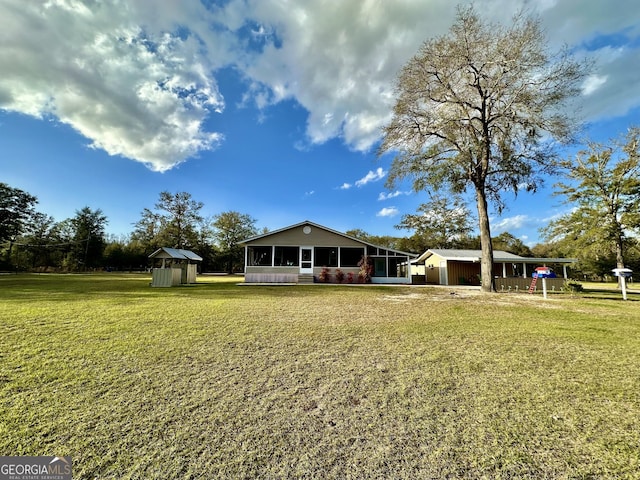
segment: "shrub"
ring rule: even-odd
[[[330,280],[330,269],[326,267],[323,267],[320,274],[319,275],[319,281],[323,283],[328,283]]]
[[[349,283],[353,283],[354,279],[354,274],[352,272],[348,272],[347,275],[347,282]]]
[[[360,270],[358,274],[358,279],[360,283],[371,283],[371,278],[373,271],[373,266],[370,258],[365,255],[358,263],[358,267],[360,267]]]
[[[336,268],[335,278],[338,283],[342,283],[344,280],[345,276],[344,272],[340,271],[342,270],[338,268],[337,270]]]
[[[574,292],[583,292],[583,285],[574,280],[565,280],[561,289],[563,291],[576,293]]]

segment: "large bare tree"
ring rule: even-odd
[[[415,191],[444,188],[458,194],[472,188],[475,194],[482,250],[481,273],[483,291],[495,291],[492,274],[493,253],[488,208],[489,200],[499,213],[505,206],[502,196],[504,191],[535,190],[541,179],[539,174],[553,170],[555,156],[555,141],[565,142],[571,138],[577,123],[567,112],[566,102],[580,93],[581,83],[588,71],[588,64],[573,59],[566,50],[550,54],[539,20],[521,12],[509,26],[482,21],[474,7],[459,7],[456,19],[448,34],[426,41],[400,72],[396,84],[396,101],[391,122],[385,127],[384,138],[379,153],[397,152],[390,171],[388,186],[401,179],[412,178]]]

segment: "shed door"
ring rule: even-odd
[[[300,247],[300,274],[313,274],[313,247]]]

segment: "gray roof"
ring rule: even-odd
[[[392,252],[410,257],[416,257],[416,254],[406,252],[383,246],[376,245],[358,238],[350,236],[327,227],[315,223],[308,220],[272,231],[254,236],[238,242],[239,245],[245,245],[259,239],[273,235],[302,226],[307,225],[314,227],[357,242],[366,245],[387,250]]]
[[[482,255],[482,250],[451,249],[429,249],[414,262],[418,263],[422,262],[434,254],[439,256],[447,260],[452,260],[472,262],[480,262]],[[575,263],[578,259],[570,258],[552,258],[524,257],[500,250],[493,250],[493,262],[531,263]]]
[[[151,254],[150,253],[149,258],[154,258],[158,257],[163,258],[167,258],[183,260],[196,261],[203,261],[202,257],[193,252],[189,250],[180,249],[165,247],[161,247]]]
[[[452,260],[479,260],[482,256],[482,250],[471,250],[439,249],[430,249],[431,252],[444,258]],[[521,260],[523,257],[505,251],[497,250],[493,250],[493,256],[495,261],[512,261]]]

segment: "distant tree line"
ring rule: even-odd
[[[84,271],[100,269],[133,271],[146,269],[149,263],[147,256],[161,246],[193,250],[203,257],[201,268],[205,271],[240,271],[244,268],[243,249],[237,245],[239,241],[257,234],[256,220],[249,215],[233,211],[224,212],[206,219],[200,214],[204,203],[193,200],[188,192],[171,193],[163,191],[153,209],[145,208],[130,234],[121,236],[109,235],[106,231],[108,220],[102,210],[85,207],[76,211],[74,216],[59,222],[52,217],[36,210],[37,198],[29,193],[0,182],[0,270],[11,271]]]
[[[0,182],[0,270],[61,271],[80,271],[96,269],[141,270],[148,266],[148,255],[161,246],[190,249],[203,257],[202,270],[207,271],[242,271],[244,263],[243,250],[237,242],[257,234],[256,220],[247,214],[230,210],[206,219],[200,214],[204,203],[193,200],[188,192],[162,192],[153,209],[144,208],[131,234],[119,237],[106,234],[107,218],[100,209],[95,210],[85,207],[77,211],[74,217],[56,223],[52,216],[36,211],[37,197]],[[492,238],[493,248],[528,257],[568,257],[580,259],[573,273],[580,278],[598,279],[610,274],[613,266],[640,270],[640,130],[632,127],[623,140],[612,140],[608,146],[591,142],[573,158],[566,158],[560,165],[564,170],[565,181],[556,183],[558,195],[564,196],[571,212],[554,220],[541,230],[544,241],[530,248],[507,231]],[[419,205],[416,214],[404,214],[396,228],[413,232],[410,236],[375,236],[361,229],[348,230],[346,234],[374,244],[418,254],[430,248],[481,249],[481,237],[472,235],[473,215],[458,195],[431,194],[429,202]]]
[[[82,208],[72,217],[58,222],[52,217],[36,210],[37,197],[27,192],[0,182],[0,270],[53,271],[82,271],[98,269],[141,270],[148,267],[148,255],[161,246],[193,250],[203,257],[202,271],[242,272],[244,265],[244,251],[237,243],[259,233],[255,218],[230,210],[208,218],[202,216],[203,203],[195,201],[188,192],[171,193],[164,190],[152,209],[145,208],[130,234],[119,237],[105,233],[108,219],[100,209]],[[564,197],[570,212],[556,219],[540,230],[544,241],[530,248],[507,231],[492,238],[493,248],[528,257],[570,257],[580,260],[572,274],[579,278],[598,279],[610,274],[613,267],[627,267],[640,272],[640,130],[632,127],[623,139],[613,139],[606,145],[590,142],[578,154],[559,163],[564,179],[556,184],[556,194]],[[419,205],[416,214],[404,214],[396,228],[413,232],[408,236],[375,236],[361,229],[348,230],[346,234],[374,244],[417,254],[433,248],[481,249],[481,237],[472,235],[473,216],[459,195],[431,193],[428,202]]]
[[[144,270],[149,266],[148,255],[163,246],[193,250],[203,257],[202,271],[240,272],[244,266],[244,252],[237,242],[268,230],[257,231],[256,220],[247,214],[229,211],[210,217],[202,216],[203,203],[195,201],[188,192],[161,192],[153,208],[144,208],[130,235],[117,236],[106,233],[108,219],[100,209],[82,208],[72,217],[58,222],[52,217],[36,210],[37,197],[0,182],[0,271],[83,271],[99,269],[122,271]],[[637,234],[640,230],[640,156],[638,152],[640,129],[631,129],[624,142],[615,140],[608,146],[592,143],[574,159],[563,161],[566,181],[557,183],[557,194],[564,196],[573,209],[541,230],[544,242],[530,247],[507,231],[492,238],[493,248],[528,257],[569,257],[580,259],[573,276],[596,279],[609,275],[613,266],[626,266],[640,272],[640,245]],[[362,229],[347,230],[346,234],[374,244],[417,254],[433,248],[481,249],[481,238],[473,234],[473,215],[459,196],[433,193],[428,202],[419,205],[416,214],[404,214],[396,228],[412,232],[409,236],[373,236]]]

